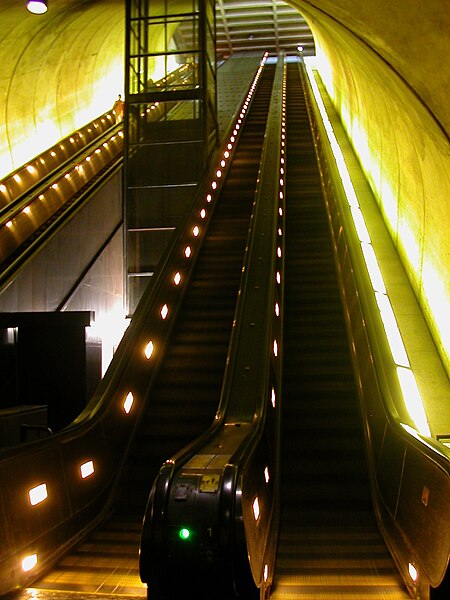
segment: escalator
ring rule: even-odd
[[[281,447],[282,482],[279,542],[271,598],[319,599],[386,598],[397,600],[409,597],[376,524],[372,505],[357,391],[353,374],[327,217],[322,195],[320,175],[308,118],[307,107],[298,65],[289,64],[287,85],[287,156],[285,292],[284,383]]]
[[[166,356],[148,401],[148,409],[142,417],[123,472],[112,516],[69,554],[50,572],[33,585],[40,590],[59,590],[90,593],[146,595],[139,580],[137,551],[141,521],[151,486],[162,463],[206,429],[212,421],[219,402],[226,359],[254,196],[274,72],[274,66],[267,66],[263,72],[225,182],[182,305]]]

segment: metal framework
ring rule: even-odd
[[[307,23],[297,10],[282,0],[216,0],[217,24],[217,35],[216,46],[218,59],[226,58],[232,54],[239,52],[262,52],[267,51],[271,54],[277,54],[283,50],[286,54],[296,53],[299,46],[303,47],[303,55],[311,55],[315,53],[314,41],[312,33]]]
[[[151,0],[132,0],[127,2],[126,25],[126,49],[124,175],[126,291],[128,315],[132,313],[152,275],[174,230],[182,217],[217,143],[218,132],[216,110],[216,51],[215,0],[191,0],[183,4],[183,10],[174,2]]]

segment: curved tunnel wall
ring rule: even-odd
[[[25,1],[3,0],[0,11],[0,179],[75,130],[110,109],[119,93],[123,93],[124,69],[123,64],[124,42],[124,2],[120,0],[94,2],[66,0],[51,0],[46,15],[32,15],[25,9]]]
[[[399,0],[395,8],[373,1],[362,3],[353,0],[310,2],[297,0],[290,3],[297,6],[308,22],[315,36],[319,72],[347,131],[377,200],[379,207],[432,333],[446,370],[450,373],[450,295],[449,282],[450,260],[450,170],[448,130],[449,108],[448,91],[450,39],[445,25],[448,15],[445,1],[433,0],[427,7],[415,0]]]
[[[448,0],[430,0],[426,5],[418,0],[399,0],[395,5],[374,0],[289,0],[307,20],[314,34],[320,60],[319,70],[363,163],[374,192],[447,369],[450,373],[449,279],[450,173],[448,133],[450,127],[449,90],[450,37],[447,30]],[[30,15],[18,0],[3,0],[0,11],[0,178],[91,119],[109,108],[123,88],[124,0],[50,0],[48,14],[41,16]],[[170,8],[184,9],[185,0],[172,0]]]

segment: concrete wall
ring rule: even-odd
[[[92,2],[67,0],[54,0],[49,2],[49,11],[44,15],[32,15],[25,9],[25,1],[1,0],[0,12],[0,179],[67,135],[110,109],[119,93],[123,93],[124,69],[123,63],[125,3],[121,0]]]
[[[450,292],[449,285],[450,173],[449,154],[450,104],[450,37],[448,27],[448,0],[395,0],[288,0],[308,21],[317,42],[321,74],[359,154],[412,284],[447,369],[450,373]],[[0,178],[81,125],[109,108],[123,88],[124,0],[52,0],[47,15],[35,16],[27,13],[22,2],[2,0],[0,11]],[[171,10],[183,6],[185,0],[171,0]]]
[[[348,0],[307,2],[297,0],[289,3],[298,6],[314,33],[318,58],[318,69],[363,165],[383,216],[428,323],[448,374],[450,370],[450,235],[450,151],[449,140],[450,38],[448,27],[448,3],[444,0],[434,0],[426,4],[413,0],[401,0],[395,3]]]

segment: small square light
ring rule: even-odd
[[[29,496],[30,502],[33,506],[42,502],[48,497],[47,488],[46,484],[44,483],[29,490]]]
[[[88,477],[94,473],[94,467],[93,462],[94,461],[90,460],[80,466],[81,477],[83,478],[83,479]]]

